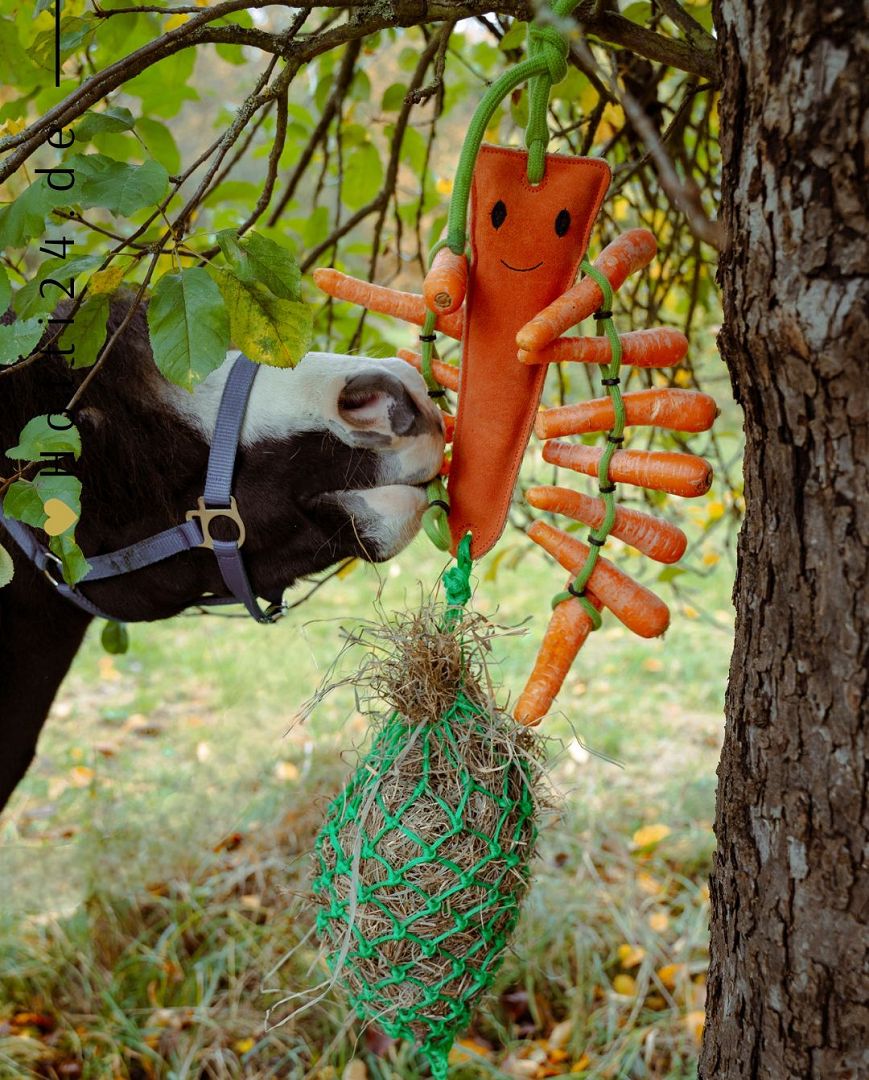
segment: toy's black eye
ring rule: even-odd
[[[562,237],[566,235],[569,230],[571,223],[571,215],[566,209],[562,209],[558,214],[555,220],[555,231],[558,237]]]
[[[502,200],[498,200],[494,205],[491,212],[491,217],[492,223],[495,229],[499,229],[507,217],[507,208]]]

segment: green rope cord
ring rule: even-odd
[[[601,456],[598,468],[599,495],[604,507],[604,519],[598,528],[591,530],[590,536],[601,544],[592,543],[585,563],[572,582],[573,589],[580,593],[584,590],[600,556],[601,549],[611,530],[616,516],[615,486],[609,479],[609,469],[612,457],[619,445],[624,433],[625,423],[625,409],[619,382],[606,385],[607,392],[613,405],[614,419],[613,427],[607,434],[607,443]],[[603,379],[616,381],[620,375],[622,356],[622,345],[612,318],[613,289],[610,283],[604,274],[585,259],[581,266],[582,271],[596,282],[601,291],[603,298],[601,310],[609,312],[608,316],[601,320],[611,348],[611,359],[609,365],[601,365]],[[591,620],[595,630],[601,626],[601,615],[585,596],[578,596],[579,601]],[[572,597],[574,593],[566,590],[557,594],[552,601],[553,608],[559,603]]]

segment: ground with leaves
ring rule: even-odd
[[[311,924],[307,888],[308,850],[326,804],[349,768],[366,729],[349,691],[327,698],[306,724],[293,726],[294,713],[337,652],[340,626],[369,615],[380,577],[385,608],[412,604],[443,563],[422,540],[388,568],[358,567],[320,592],[316,610],[304,606],[271,632],[245,622],[196,617],[133,630],[132,649],[121,657],[102,653],[95,634],[52,712],[36,764],[0,824],[0,878],[16,884],[6,896],[0,941],[0,1075],[64,1077],[342,1077],[364,1077],[417,1077],[413,1054],[349,1023],[338,996],[266,1034],[263,1012],[276,999],[262,988],[300,991],[318,981],[308,943],[269,975]],[[640,642],[610,620],[588,645],[546,730],[564,814],[549,823],[521,926],[494,993],[454,1052],[457,1076],[692,1077],[702,1016],[708,911],[706,886],[724,681],[731,634],[727,559],[676,609],[667,641]],[[529,634],[500,641],[500,676],[514,695],[521,687],[552,588],[550,567],[530,552],[513,571],[488,559],[479,566],[478,606],[510,624],[534,614]]]

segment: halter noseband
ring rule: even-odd
[[[259,365],[240,354],[230,370],[223,390],[210,449],[204,494],[198,500],[198,508],[187,513],[185,522],[137,543],[105,555],[86,557],[91,569],[76,587],[70,587],[60,577],[61,561],[36,538],[30,528],[4,515],[0,504],[0,523],[25,554],[46,577],[60,594],[91,615],[115,621],[114,617],[103,612],[78,591],[80,585],[119,576],[154,564],[186,550],[205,548],[214,552],[224,582],[233,597],[204,596],[185,606],[210,606],[241,603],[258,623],[274,623],[285,611],[281,596],[267,597],[269,608],[262,610],[251,587],[240,551],[245,539],[245,528],[232,495],[232,483],[239,438],[250,394]],[[229,518],[240,533],[234,540],[222,540],[212,537],[210,527],[215,518]]]

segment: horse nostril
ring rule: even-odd
[[[388,412],[388,403],[381,392],[361,389],[349,390],[346,386],[339,396],[337,404],[338,413],[345,422],[356,427],[370,427],[376,425]]]
[[[409,392],[400,380],[387,372],[371,372],[348,379],[338,397],[337,408],[341,419],[350,426],[357,428],[377,428],[401,436],[414,433],[420,417],[420,409]]]

